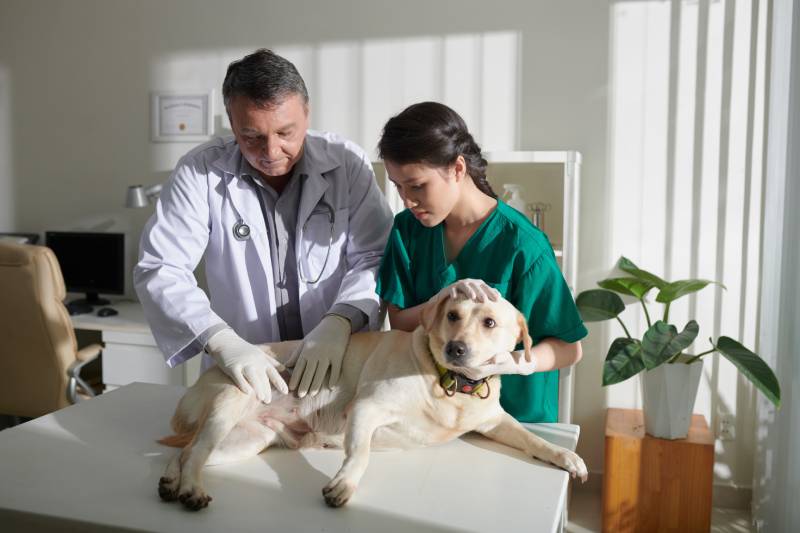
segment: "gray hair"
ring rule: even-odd
[[[268,106],[280,103],[287,97],[296,94],[301,96],[306,105],[309,100],[308,94],[304,81],[293,64],[284,58],[267,49],[262,48],[240,59],[229,64],[222,88],[224,103],[227,111],[232,99],[237,96],[243,96],[260,105]]]

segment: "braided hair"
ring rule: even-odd
[[[465,122],[454,110],[443,104],[435,102],[423,102],[409,106],[399,114],[391,117],[384,127],[378,146],[378,151],[381,158],[401,165],[415,163],[421,163],[436,167],[447,167],[453,164],[460,154],[465,159],[467,172],[480,191],[493,198],[498,198],[486,178],[487,161],[483,157],[480,147],[469,132]]]

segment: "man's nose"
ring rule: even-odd
[[[281,153],[280,143],[275,140],[265,140],[264,152],[268,160],[273,161],[279,158]]]

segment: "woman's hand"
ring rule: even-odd
[[[459,293],[463,294],[473,301],[481,303],[487,300],[494,301],[498,301],[501,295],[497,290],[491,287],[482,280],[466,278],[457,281],[447,286],[441,290],[434,296],[435,301],[443,297],[448,296],[455,299]]]
[[[479,380],[494,375],[514,374],[525,375],[530,375],[536,371],[537,363],[534,357],[527,359],[523,350],[513,352],[502,352],[495,355],[477,368],[467,368],[459,369],[459,372],[468,378],[474,380]]]

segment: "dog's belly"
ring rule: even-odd
[[[344,388],[338,388],[332,391],[324,387],[315,397],[309,396],[299,399],[294,394],[284,395],[279,394],[274,396],[271,404],[256,404],[255,408],[248,418],[253,419],[276,432],[286,446],[291,448],[310,447],[341,447],[346,421],[345,409],[352,395]]]

